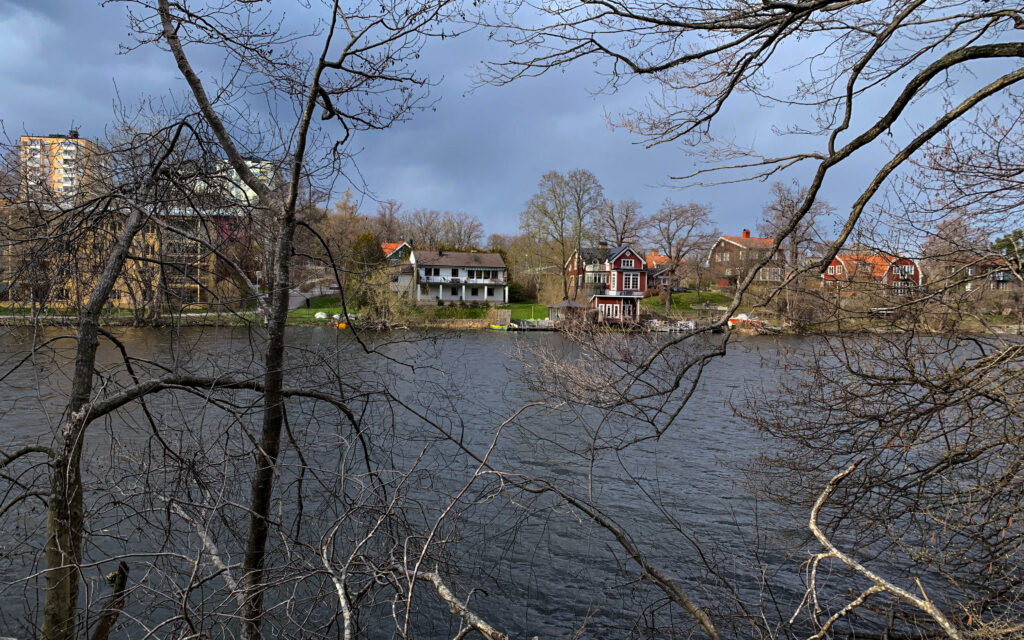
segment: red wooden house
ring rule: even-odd
[[[908,257],[878,252],[876,253],[861,253],[839,254],[834,258],[822,275],[824,286],[842,289],[854,284],[882,286],[886,292],[898,295],[908,295],[918,290],[923,283],[922,271],[916,261]]]
[[[566,273],[578,291],[588,297],[589,305],[598,311],[599,319],[612,322],[635,323],[640,319],[640,303],[648,287],[645,258],[630,246],[610,247],[605,242],[596,247],[574,252],[565,266]]]

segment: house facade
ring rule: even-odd
[[[420,304],[440,304],[476,303],[499,304],[508,302],[508,284],[506,267],[500,253],[425,251],[411,250],[410,260],[415,276],[414,300]]]
[[[883,252],[838,254],[830,263],[822,275],[823,286],[838,290],[859,286],[864,289],[881,290],[885,293],[901,296],[914,294],[923,285],[923,274],[918,262],[905,256],[894,255]]]
[[[752,269],[758,269],[754,279],[755,283],[777,284],[782,282],[784,275],[783,264],[777,255],[763,267],[757,267],[758,263],[771,254],[774,238],[753,237],[749,229],[743,229],[741,236],[720,236],[711,249],[707,259],[709,275],[720,289],[734,288],[743,280]]]
[[[381,243],[381,248],[384,254],[392,289],[400,295],[411,298],[415,295],[416,277],[416,270],[412,261],[412,247],[406,242],[393,242],[391,243]]]
[[[637,323],[640,318],[640,305],[648,286],[647,263],[641,254],[630,246],[611,247],[602,242],[597,248],[583,249],[573,254],[565,266],[566,274],[579,293],[586,296],[589,306],[597,310],[599,320],[623,323]]]

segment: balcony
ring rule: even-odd
[[[607,290],[597,290],[591,295],[620,297],[629,298],[642,298],[644,294],[644,291],[634,290],[624,290],[626,291],[619,290],[615,291]]]
[[[458,285],[505,285],[504,278],[489,279],[471,278],[465,278],[450,276],[424,276],[420,275],[418,279],[418,283],[431,284]]]

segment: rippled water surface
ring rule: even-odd
[[[787,607],[796,602],[798,563],[785,556],[804,523],[786,517],[757,520],[767,512],[752,499],[742,471],[768,445],[733,413],[752,389],[771,388],[778,371],[770,363],[782,349],[801,350],[800,339],[749,338],[731,343],[728,355],[712,363],[675,425],[660,437],[620,451],[587,451],[593,431],[623,433],[633,428],[613,416],[577,415],[560,408],[531,407],[501,433],[490,462],[497,468],[547,481],[592,500],[625,529],[653,563],[702,598],[713,596],[721,578],[730,580],[744,600],[758,600],[761,585],[750,550],[762,535],[759,561],[782,574],[777,598]],[[319,385],[332,374],[348,383],[386,389],[407,406],[392,406],[388,425],[374,431],[387,441],[395,469],[408,469],[412,460],[433,471],[407,490],[423,506],[420,516],[427,522],[467,481],[477,464],[438,436],[438,427],[458,436],[460,445],[482,454],[505,419],[525,404],[552,399],[528,385],[516,353],[529,355],[534,348],[566,347],[558,335],[486,333],[416,336],[368,356],[346,334],[319,328],[289,328],[291,385]],[[651,589],[608,532],[554,500],[503,490],[487,479],[452,529],[448,572],[458,587],[476,587],[470,603],[480,614],[514,637],[567,637],[586,624],[588,637],[641,636],[650,616],[667,616]],[[54,329],[35,333],[23,329],[0,333],[0,359],[6,372],[28,355],[31,344],[53,341],[4,380],[0,405],[0,439],[3,451],[50,440],[65,400],[73,342]],[[235,473],[225,485],[242,499],[247,495],[245,443],[231,434],[253,426],[259,406],[206,407],[203,398],[170,393],[152,397],[146,408],[178,438],[172,445],[197,456],[219,446],[224,468],[203,470],[212,478]],[[241,329],[138,330],[116,332],[141,369],[153,371],[147,360],[219,375],[260,375],[261,339]],[[129,501],[149,490],[157,473],[131,475],[133,466],[150,469],[157,450],[137,404],[94,429],[87,447],[85,474],[91,478],[87,503],[101,490]],[[17,635],[42,604],[34,574],[40,561],[25,542],[41,539],[42,507],[35,501],[19,518],[7,518],[10,533],[0,545],[0,578],[7,585],[0,593],[0,635]],[[310,439],[308,457],[326,468],[344,454],[337,413],[297,407],[290,425]],[[96,585],[114,551],[149,548],[146,531],[129,531],[111,521],[108,540],[97,531],[89,540],[87,554],[97,563],[84,571],[88,584]],[[421,616],[418,637],[452,637],[445,609],[435,600],[424,601],[438,614]],[[282,518],[293,518],[297,505],[293,455],[284,452]],[[333,509],[306,484],[308,528]],[[393,621],[366,623],[369,635],[391,636]],[[101,364],[112,365],[121,354],[107,341],[100,352]],[[143,637],[145,625],[129,622],[125,637]],[[27,471],[18,481],[39,482],[43,476]],[[129,604],[125,619],[147,616]],[[708,563],[720,572],[718,579],[707,572]]]

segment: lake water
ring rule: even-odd
[[[407,559],[421,547],[421,533],[447,513],[435,532],[444,552],[421,568],[439,568],[462,598],[472,589],[471,608],[511,637],[570,637],[583,626],[588,637],[670,636],[690,627],[683,613],[666,604],[607,531],[550,495],[533,495],[485,475],[464,489],[478,465],[463,449],[484,455],[502,422],[526,404],[535,403],[502,429],[488,461],[495,469],[543,481],[593,502],[624,528],[653,564],[680,583],[700,603],[725,615],[722,625],[744,628],[733,603],[770,603],[770,619],[788,618],[800,596],[800,554],[792,555],[806,535],[805,515],[790,516],[754,500],[742,470],[770,445],[733,414],[749,392],[771,386],[777,373],[771,364],[783,349],[802,349],[800,338],[733,340],[728,355],[711,363],[690,401],[662,437],[619,449],[607,444],[644,428],[617,414],[557,406],[556,395],[530,386],[520,362],[540,350],[573,349],[556,334],[397,334],[368,354],[345,333],[319,328],[289,328],[289,386],[344,395],[363,426],[365,452],[345,416],[330,406],[297,399],[289,401],[289,434],[283,448],[275,519],[292,538],[273,537],[269,574],[277,585],[266,597],[273,612],[266,637],[340,637],[333,587],[319,560],[319,548],[335,523],[340,527],[333,548],[342,558],[385,507],[366,496],[375,480],[403,507],[403,523],[373,542],[375,558]],[[253,435],[258,428],[259,406],[255,394],[239,391],[209,403],[204,393],[164,392],[147,400],[148,419],[137,404],[91,427],[84,460],[90,528],[83,573],[91,602],[104,598],[103,576],[122,555],[131,562],[133,592],[123,617],[125,638],[174,637],[186,624],[177,603],[185,599],[195,619],[228,619],[234,606],[192,526],[171,509],[175,503],[214,538],[226,564],[240,562]],[[0,358],[4,373],[27,356],[30,345],[53,341],[8,376],[0,393],[0,450],[48,441],[60,422],[73,344],[60,329],[0,332]],[[167,368],[223,378],[260,377],[261,338],[242,329],[118,330],[141,377]],[[30,500],[3,516],[4,538],[0,545],[0,634],[25,638],[41,606],[38,575],[44,511],[38,500]],[[452,638],[455,630],[445,607],[422,582],[412,623],[419,638]],[[360,619],[361,630],[370,637],[393,637],[392,601],[382,597]],[[10,469],[1,499],[46,482],[44,468],[23,463]],[[105,342],[100,355],[104,383],[111,389],[130,382],[111,343]],[[200,580],[189,574],[198,558]]]

